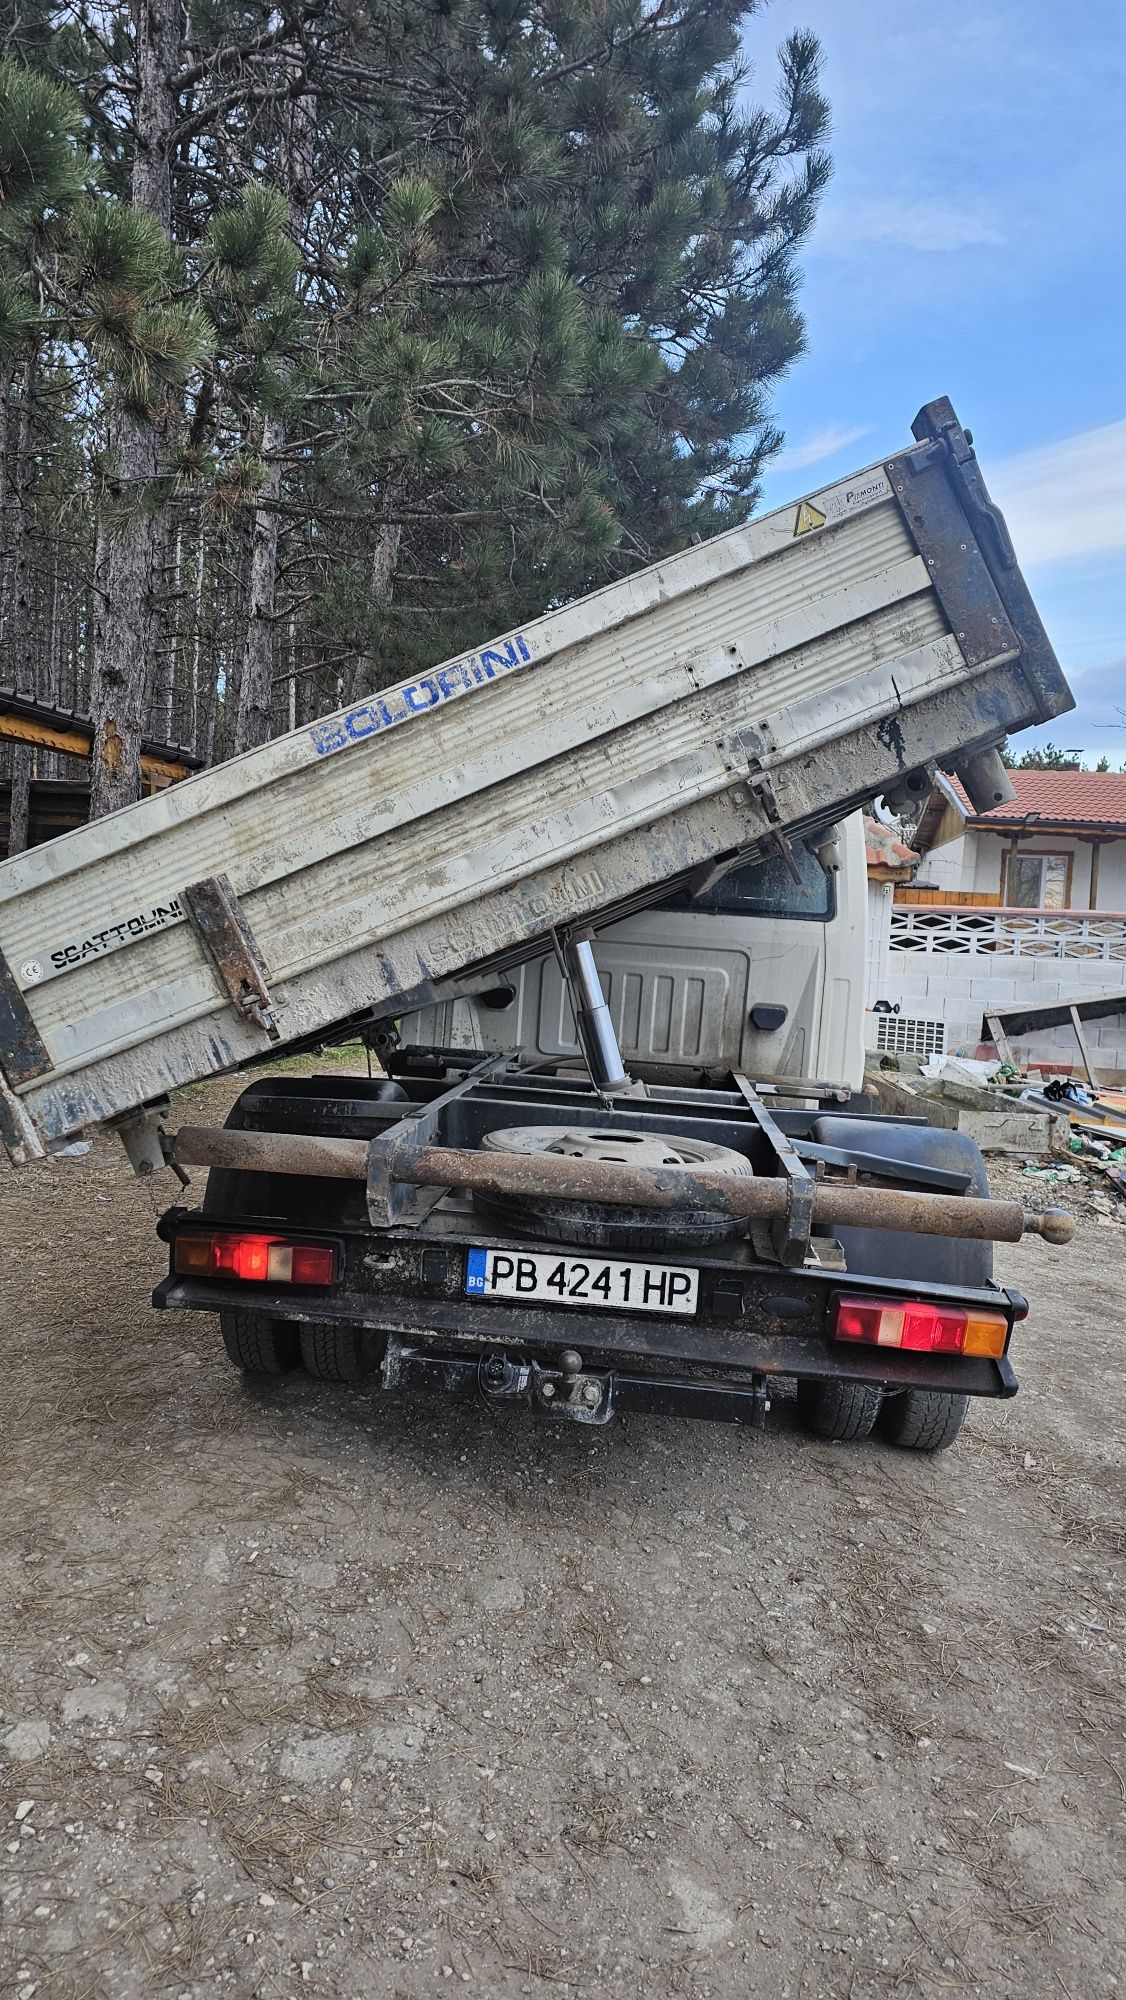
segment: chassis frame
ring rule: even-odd
[[[756,1421],[780,1378],[869,1384],[892,1394],[911,1389],[1008,1398],[1019,1386],[1007,1351],[993,1359],[842,1345],[831,1336],[839,1297],[856,1294],[1002,1312],[1011,1330],[1028,1310],[1021,1293],[993,1284],[949,1282],[962,1240],[944,1228],[930,1260],[944,1275],[903,1277],[846,1267],[839,1243],[814,1219],[817,1190],[830,1183],[851,1190],[879,1215],[879,1195],[965,1209],[1005,1206],[973,1201],[968,1174],[928,1159],[927,1127],[876,1113],[838,1085],[786,1079],[692,1078],[606,1101],[582,1075],[458,1051],[414,1050],[388,1057],[389,1083],[352,1078],[264,1078],[242,1095],[210,1151],[214,1166],[202,1209],[174,1206],[161,1220],[160,1233],[172,1248],[184,1232],[224,1226],[292,1230],[337,1246],[340,1278],[329,1291],[169,1274],[153,1293],[159,1309],[246,1310],[287,1326],[360,1329],[365,1362],[389,1389],[429,1388],[496,1401],[523,1399],[554,1419],[600,1424],[622,1409]],[[781,1210],[715,1246],[670,1246],[652,1260],[688,1263],[700,1273],[699,1304],[692,1317],[469,1297],[464,1281],[469,1248],[590,1256],[590,1251],[483,1220],[466,1188],[414,1183],[403,1159],[445,1148],[451,1161],[465,1156],[489,1129],[510,1123],[557,1123],[561,1120],[708,1137],[747,1154],[757,1177],[781,1181],[787,1196]],[[363,1143],[367,1185],[350,1173],[288,1171],[305,1145]],[[857,1145],[821,1144],[816,1123],[825,1114],[857,1124]],[[911,1133],[910,1159],[872,1150],[873,1127],[887,1146]],[[262,1155],[246,1170],[236,1138],[251,1133]]]

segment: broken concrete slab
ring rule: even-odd
[[[882,1112],[923,1118],[936,1128],[966,1132],[984,1153],[1022,1157],[1029,1154],[1067,1154],[1071,1127],[1065,1111],[1056,1112],[1041,1106],[1028,1105],[989,1086],[977,1091],[970,1085],[932,1081],[929,1085],[886,1071],[869,1071],[864,1086],[875,1097]]]

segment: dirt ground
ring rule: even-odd
[[[1122,1331],[1126,1228],[1088,1213],[1070,1250],[1030,1241],[1001,1253],[1001,1271],[1035,1302],[1015,1355],[1024,1386],[1014,1403],[977,1405],[961,1442],[942,1458],[810,1440],[777,1404],[765,1432],[635,1418],[600,1432],[539,1424],[523,1412],[385,1399],[292,1378],[264,1390],[236,1376],[207,1317],[154,1314],[146,1301],[163,1263],[152,1220],[168,1193],[136,1183],[110,1141],[85,1158],[0,1177],[2,1524],[0,1580],[0,1994],[26,2000],[229,1995],[412,1999],[463,1987],[492,1996],[817,1996],[1114,1994],[1126,1978],[1118,1839],[1126,1812],[1122,1600]],[[191,1113],[217,1115],[229,1091],[194,1092]]]

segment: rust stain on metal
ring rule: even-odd
[[[366,1174],[368,1146],[366,1141],[185,1126],[171,1140],[171,1159],[181,1165],[363,1181]]]
[[[17,1085],[31,1081],[52,1070],[52,1060],[33,1019],[18,983],[2,951],[0,951],[0,1066],[9,1083]]]
[[[416,1186],[506,1195],[534,1195],[671,1212],[704,1207],[744,1219],[775,1219],[787,1216],[791,1190],[780,1175],[735,1180],[707,1171],[649,1170],[546,1154],[512,1155],[403,1143],[383,1154],[389,1178]],[[1016,1202],[821,1181],[813,1184],[812,1211],[814,1223],[981,1240],[1017,1241],[1026,1232],[1040,1233],[1055,1243],[1068,1241],[1074,1225],[1060,1209],[1033,1215]],[[181,1164],[365,1180],[370,1146],[365,1141],[186,1127],[173,1140],[172,1157]]]
[[[268,985],[268,969],[230,882],[225,875],[217,875],[188,886],[181,895],[185,913],[230,1000],[242,1016],[254,1022],[273,1040],[280,1039]]]

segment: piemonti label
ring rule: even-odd
[[[318,756],[326,756],[426,713],[530,661],[532,652],[523,634],[519,635],[376,696],[311,726],[308,732]]]
[[[85,936],[41,955],[26,959],[18,966],[23,987],[31,986],[81,965],[147,935],[184,919],[184,912],[179,899],[174,897],[163,903],[134,913],[118,922],[93,930]]]

